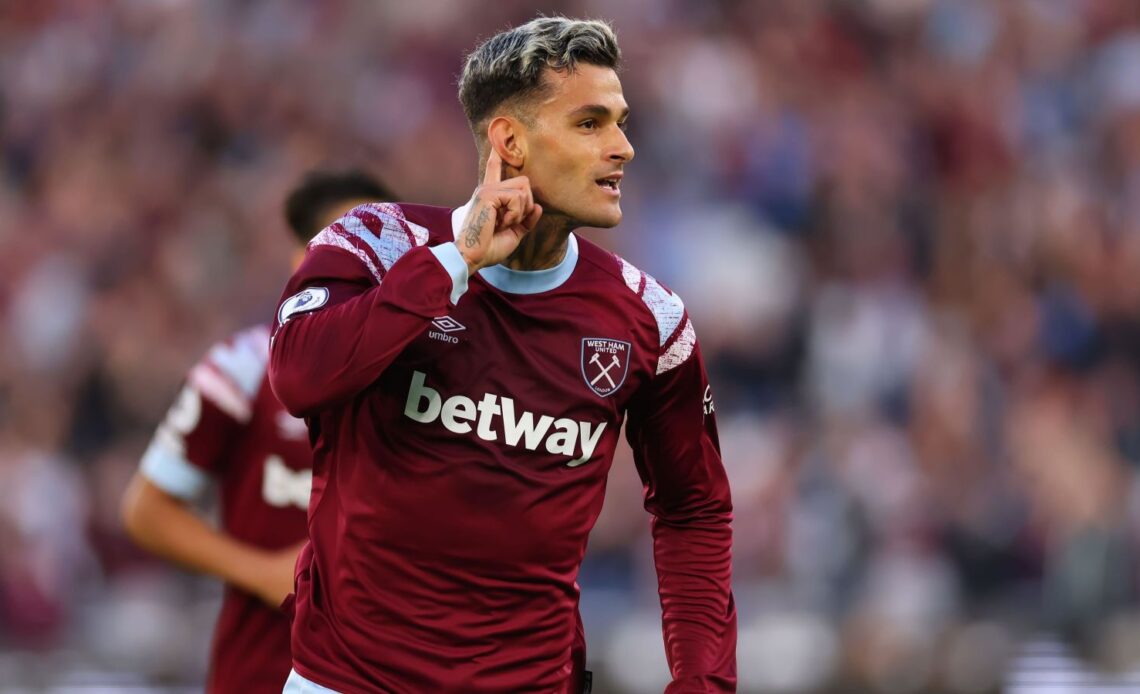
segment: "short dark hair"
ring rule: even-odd
[[[329,207],[356,199],[365,199],[378,202],[392,201],[394,197],[391,190],[374,177],[358,169],[342,171],[321,170],[309,172],[286,198],[284,209],[286,220],[294,235],[304,245],[322,230],[319,225]]]
[[[556,16],[538,18],[495,35],[478,46],[466,59],[458,86],[459,99],[476,138],[483,135],[480,126],[498,107],[509,101],[529,98],[541,93],[546,87],[543,77],[544,68],[550,68],[556,71],[574,71],[579,63],[618,69],[621,57],[616,37],[608,22],[597,20],[576,20]]]

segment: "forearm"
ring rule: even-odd
[[[674,681],[667,691],[671,694],[682,692],[734,692],[736,684],[735,652],[736,648],[736,613],[731,588],[731,553],[732,535],[729,513],[710,522],[677,524],[656,517],[653,523],[654,549],[663,619],[663,631],[666,651]]]
[[[720,454],[714,412],[700,350],[694,345],[688,360],[657,376],[652,387],[632,407],[626,429],[640,473],[646,484],[646,507],[653,516],[654,557],[657,568],[665,647],[673,681],[666,692],[734,692],[736,687],[736,612],[731,589],[732,503],[728,480]]]
[[[295,416],[304,417],[335,403],[346,401],[372,384],[408,344],[430,324],[431,318],[397,309],[385,302],[379,287],[356,299],[282,326],[275,337],[271,350],[269,370],[270,383],[279,400]]]
[[[269,560],[270,553],[239,541],[212,527],[179,501],[168,496],[141,475],[136,475],[124,496],[122,510],[124,526],[133,540],[145,549],[165,559],[191,570],[212,575],[251,593],[259,593],[261,589],[258,579],[262,568]]]
[[[293,317],[278,329],[271,346],[269,374],[274,392],[290,412],[298,416],[307,416],[329,405],[349,399],[372,384],[414,338],[422,334],[433,318],[448,314],[453,293],[453,277],[427,247],[410,252],[395,265],[380,284],[369,288],[331,287],[334,297],[329,306]]]

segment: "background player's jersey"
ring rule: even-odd
[[[291,416],[274,396],[266,377],[270,330],[264,325],[245,330],[217,345],[189,372],[185,385],[155,435],[143,459],[142,472],[148,480],[166,492],[189,501],[197,498],[212,479],[216,483],[220,499],[222,528],[236,539],[271,550],[283,549],[305,539],[307,506],[311,479],[311,454],[304,422]],[[280,692],[290,668],[288,617],[251,594],[227,585],[212,645],[208,692]]]
[[[667,653],[675,680],[669,691],[731,691],[735,685],[735,613],[729,588],[731,502],[719,454],[711,397],[693,327],[679,299],[641,270],[573,235],[564,262],[546,271],[518,273],[496,265],[470,278],[465,295],[453,231],[465,211],[387,204],[360,207],[318,235],[285,292],[271,351],[271,380],[284,404],[309,420],[314,442],[314,497],[310,509],[310,542],[299,561],[293,640],[294,667],[307,679],[343,692],[559,692],[569,690],[578,591],[575,582],[590,531],[602,506],[607,475],[624,417],[652,514]]]

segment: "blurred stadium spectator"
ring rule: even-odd
[[[1140,476],[1140,4],[1133,0],[581,0],[550,3],[549,10],[613,19],[625,53],[623,78],[638,158],[624,183],[626,220],[605,242],[683,294],[708,358],[737,510],[736,593],[739,602],[741,689],[746,692],[1068,692],[1081,683],[1105,692],[1140,690]],[[210,0],[41,0],[0,6],[0,693],[91,684],[192,690],[201,680],[214,588],[159,566],[130,549],[116,523],[116,500],[183,373],[214,337],[268,318],[290,266],[278,207],[287,187],[303,170],[336,161],[404,173],[394,184],[411,199],[454,207],[469,194],[477,167],[453,85],[471,40],[533,15],[533,3]],[[596,692],[659,692],[666,676],[640,490],[628,456],[619,456],[581,580]],[[468,168],[433,168],[443,154],[470,157]]]

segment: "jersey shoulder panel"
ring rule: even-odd
[[[401,204],[400,206],[408,223],[422,226],[428,230],[428,238],[427,245],[432,246],[442,243],[454,241],[455,235],[452,226],[452,209],[438,206],[418,204]]]
[[[258,325],[240,331],[227,340],[215,344],[206,355],[189,373],[188,382],[200,395],[239,422],[248,422],[252,415],[252,408],[265,377],[268,363],[270,328],[265,325]]]
[[[592,243],[580,243],[582,256],[621,281],[628,291],[636,295],[652,315],[657,325],[660,351],[657,368],[658,374],[671,370],[687,360],[692,354],[696,341],[695,331],[688,317],[681,297],[647,273],[641,270],[618,255],[601,249]]]
[[[377,283],[381,281],[393,264],[406,253],[416,247],[426,245],[431,234],[426,226],[414,220],[421,218],[420,206],[397,203],[368,203],[354,208],[319,233],[307,244],[310,250],[325,246],[342,249],[356,257],[367,269]]]

